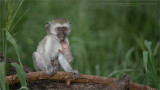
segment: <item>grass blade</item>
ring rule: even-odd
[[[23,86],[19,89],[17,90],[28,90],[28,88]]]
[[[147,73],[148,67],[147,69],[148,59],[148,53],[149,52],[145,51],[143,53],[143,60],[146,73]]]
[[[132,48],[128,50],[125,56],[125,59],[123,64],[123,68],[126,68],[129,60],[130,59],[132,54],[134,50],[133,46]]]
[[[0,76],[0,83],[2,90],[5,90],[6,86],[5,81],[5,70],[4,66],[5,68],[5,63],[4,62],[0,62],[0,73],[1,71]]]
[[[19,78],[21,85],[21,89],[22,87],[25,88],[23,87],[27,88],[27,84],[26,80],[25,76],[26,78],[26,74],[21,66],[16,63],[11,63],[11,65],[15,67],[17,74]]]
[[[123,69],[121,70],[116,70],[109,74],[108,77],[110,77],[116,74],[128,72],[134,71],[134,69]]]
[[[28,8],[23,14],[15,23],[10,30],[12,31],[17,24],[24,16],[29,10]]]
[[[148,65],[150,70],[151,70],[153,77],[154,82],[156,87],[158,88],[158,83],[159,85],[158,78],[157,70],[154,64],[154,61],[152,53],[151,48],[152,43],[149,41],[145,40],[144,43],[147,49],[149,54]]]
[[[155,50],[154,48],[153,56],[155,56],[157,52],[159,47],[160,47],[160,43],[159,41],[156,45]]]
[[[23,67],[21,62],[19,53],[17,44],[16,43],[16,42],[9,32],[6,30],[5,29],[6,33],[6,37],[7,39],[13,46],[17,55],[19,62],[21,66],[22,67]]]
[[[14,13],[13,14],[13,15],[7,27],[8,27],[8,30],[10,30],[10,28],[15,17],[22,4],[24,1],[25,0],[20,0],[20,2],[17,7]]]
[[[15,40],[10,33],[6,30],[5,29],[6,33],[6,37],[7,39],[13,46],[17,55],[20,65],[19,65],[15,63],[10,64],[15,67],[19,78],[20,80],[21,85],[22,87],[26,87],[27,89],[27,85],[25,77],[26,77],[25,72],[24,72],[22,64],[20,59],[20,55],[18,49],[18,47]]]

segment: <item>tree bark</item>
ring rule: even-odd
[[[69,85],[71,83],[69,82],[85,83],[91,83],[102,84],[109,85],[110,83],[110,87],[108,87],[115,90],[116,87],[119,87],[115,85],[121,85],[125,84],[122,82],[122,83],[120,82],[123,80],[125,80],[127,83],[128,81],[129,76],[127,75],[122,77],[122,78],[122,80],[121,80],[121,78],[118,80],[113,78],[107,77],[103,77],[91,75],[86,75],[80,74],[79,78],[77,79],[75,79],[74,75],[72,73],[60,72],[56,72],[53,76],[49,76],[46,72],[41,72],[43,71],[39,72],[31,72],[27,73],[26,78],[28,82],[34,81],[37,80],[45,79],[50,80],[55,80],[67,82],[65,83]],[[153,88],[148,86],[138,84],[130,82],[129,85],[129,89],[132,90],[157,90]],[[17,75],[13,75],[9,76],[5,76],[7,77],[5,78],[7,83],[10,84],[14,84],[19,83],[19,80]]]

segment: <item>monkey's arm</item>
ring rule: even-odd
[[[65,58],[63,54],[60,52],[58,56],[58,61],[60,65],[64,70],[64,71],[69,72],[71,72],[76,75],[75,76],[77,79],[79,76],[79,74],[77,70],[73,70],[69,63]]]
[[[73,70],[68,61],[67,61],[62,53],[59,53],[58,57],[58,61],[60,64],[60,66],[65,70],[63,71],[69,72],[73,71]]]
[[[71,63],[73,60],[72,54],[69,46],[69,42],[67,38],[65,41],[61,43],[62,49],[63,50],[59,50],[65,57],[68,62]]]
[[[68,58],[69,63],[73,62],[73,59],[70,47],[69,42],[69,40],[67,38],[66,41],[68,44],[68,49],[69,53],[68,57],[69,59]]]
[[[70,63],[73,62],[73,59],[70,49],[65,50],[63,49],[61,50],[57,50],[60,52],[64,55],[65,59]]]
[[[68,60],[69,63],[73,62],[73,59],[72,54],[69,46],[69,49]]]

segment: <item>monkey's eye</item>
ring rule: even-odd
[[[62,30],[66,31],[67,29],[67,27],[63,27]]]
[[[57,27],[57,30],[60,31],[61,31],[61,27]]]

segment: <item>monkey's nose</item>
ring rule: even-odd
[[[62,30],[66,30],[66,27],[62,27]]]

